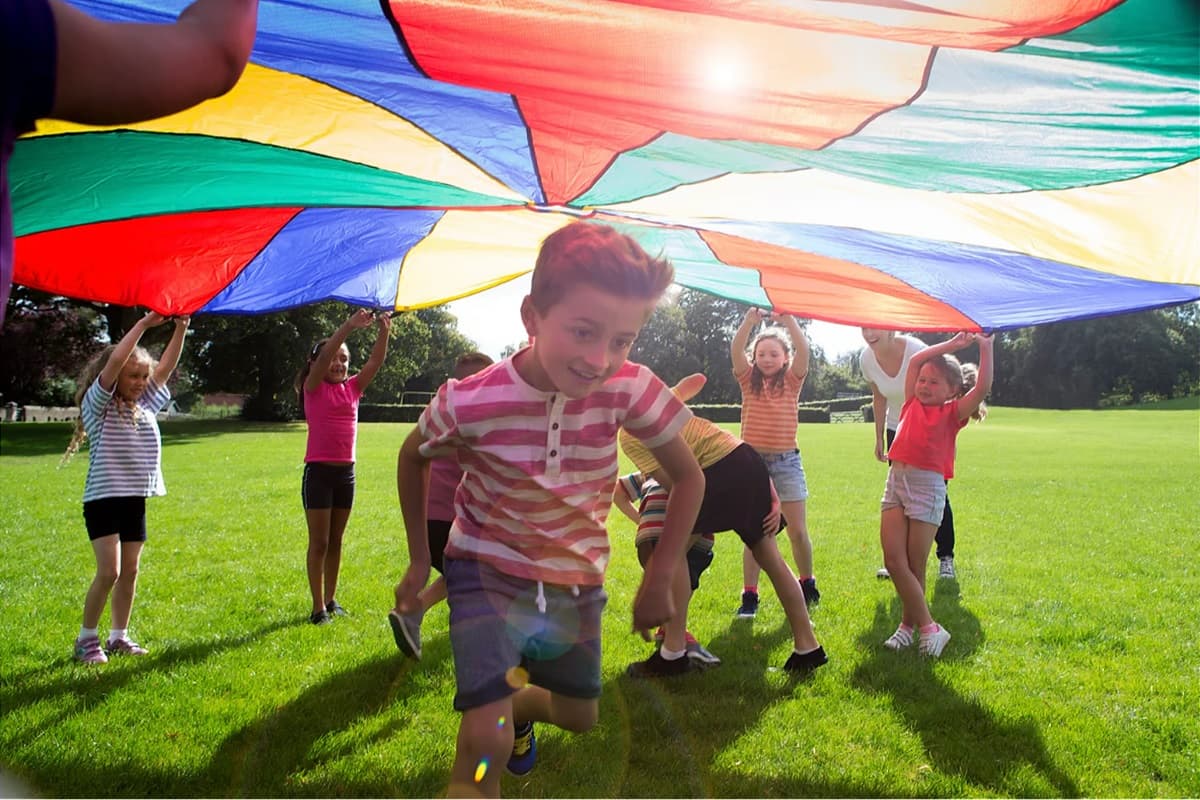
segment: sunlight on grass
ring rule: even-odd
[[[508,796],[1200,796],[1200,623],[1197,619],[1200,494],[1200,419],[1195,403],[1152,409],[1062,412],[996,408],[984,425],[971,425],[959,438],[959,472],[950,487],[958,531],[958,581],[932,581],[931,606],[955,637],[937,662],[879,647],[900,616],[892,585],[879,580],[878,505],[887,468],[873,460],[869,425],[801,425],[799,440],[812,493],[807,509],[823,599],[812,619],[832,662],[804,683],[780,670],[792,646],[782,611],[765,580],[760,613],[751,623],[733,618],[741,587],[740,542],[730,533],[718,537],[715,560],[692,604],[689,629],[724,662],[719,668],[666,682],[629,680],[623,669],[652,650],[630,631],[630,606],[640,578],[630,522],[613,515],[600,723],[584,736],[540,726],[537,770],[502,782]],[[94,668],[74,664],[69,651],[94,565],[79,511],[87,455],[62,470],[54,468],[70,434],[66,425],[0,425],[0,519],[11,556],[0,563],[0,587],[11,614],[0,632],[0,766],[43,795],[264,796],[437,796],[445,792],[458,721],[445,606],[431,610],[424,623],[425,659],[415,664],[398,655],[384,618],[408,557],[395,489],[395,456],[409,425],[363,424],[360,431],[357,498],[347,535],[339,599],[352,615],[320,628],[306,624],[305,531],[299,497],[304,427],[219,420],[164,424],[166,496],[148,502],[149,531],[132,631],[152,653]]]

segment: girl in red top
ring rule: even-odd
[[[314,624],[325,624],[332,616],[346,613],[335,598],[340,565],[342,541],[352,507],[355,484],[354,469],[358,402],[386,357],[391,320],[389,313],[375,315],[370,310],[360,309],[354,313],[327,339],[319,341],[310,352],[308,360],[296,379],[295,386],[308,427],[308,434],[302,492],[308,531],[307,572],[313,607],[309,620]],[[344,341],[353,330],[369,326],[377,318],[378,334],[370,356],[357,376],[349,376],[350,353]]]
[[[953,475],[956,436],[972,417],[982,418],[982,403],[991,386],[993,371],[993,338],[962,333],[951,339],[913,354],[906,377],[905,397],[895,438],[888,454],[891,464],[881,507],[881,542],[885,562],[903,606],[902,621],[896,632],[883,643],[888,649],[899,650],[914,644],[914,629],[919,631],[921,653],[939,657],[951,634],[932,619],[925,597],[926,566],[933,539],[943,515],[947,482]],[[977,371],[961,365],[950,353],[978,341],[981,359]],[[973,386],[965,386],[964,374],[977,376]]]

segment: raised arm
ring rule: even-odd
[[[311,392],[318,388],[328,372],[330,364],[333,358],[352,331],[369,325],[372,319],[372,312],[365,309],[359,309],[352,314],[331,336],[325,344],[311,366],[304,385],[305,390]]]
[[[160,386],[164,385],[175,369],[180,358],[185,337],[191,319],[186,315],[172,319],[175,325],[173,334],[156,367],[153,376],[156,383]]]
[[[940,343],[926,347],[913,355],[910,360],[905,379],[905,398],[906,402],[914,396],[916,384],[922,365],[927,361],[936,356],[957,351],[968,345],[972,340],[972,335],[965,332],[960,332],[955,337]]]
[[[61,0],[50,0],[58,41],[56,89],[51,117],[89,124],[121,124],[169,115],[228,92],[240,78],[254,44],[258,0],[198,0],[187,7],[173,24],[148,24],[109,22],[97,19]]]
[[[400,449],[397,462],[397,490],[406,532],[409,556],[409,566],[396,591],[397,608],[402,612],[410,612],[419,608],[418,593],[427,583],[431,566],[427,529],[427,503],[430,460],[422,455],[419,450],[422,439],[418,428],[413,428]]]
[[[746,354],[750,334],[754,327],[764,319],[767,313],[757,308],[751,307],[747,311],[743,321],[732,338],[730,347],[732,367],[735,376],[739,376],[750,370],[750,364]]]
[[[162,324],[166,319],[156,312],[150,311],[133,325],[118,342],[108,358],[98,377],[101,388],[108,392],[113,390],[122,370],[145,331]]]
[[[369,357],[358,374],[359,388],[364,391],[374,378],[386,358],[390,335],[391,319],[390,314],[384,313],[377,316],[378,333],[373,348]]]
[[[981,334],[974,337],[979,345],[980,360],[978,367],[978,376],[975,386],[958,401],[958,411],[959,419],[966,419],[976,412],[990,391],[993,380],[994,346],[994,336]]]
[[[802,381],[806,377],[809,370],[810,358],[810,347],[808,339],[795,317],[789,314],[775,314],[772,318],[784,326],[788,333],[792,343],[794,352],[791,364],[791,372]]]

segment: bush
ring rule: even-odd
[[[416,422],[426,406],[415,404],[369,404],[359,403],[359,422],[404,422],[409,423]]]
[[[299,418],[299,410],[294,402],[271,399],[265,400],[255,397],[247,399],[242,408],[242,418],[249,421],[258,421],[275,422],[290,421]]]
[[[831,419],[830,412],[824,409],[804,408],[798,409],[799,423],[829,423]]]
[[[716,423],[740,423],[741,405],[731,404],[692,404],[688,406],[695,415],[709,420]]]

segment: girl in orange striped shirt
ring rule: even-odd
[[[796,441],[798,422],[798,401],[809,367],[810,350],[808,340],[793,316],[750,308],[730,343],[733,373],[742,391],[741,438],[757,450],[766,463],[780,499],[805,600],[810,607],[820,601],[812,567],[812,548],[806,521],[806,501],[808,493],[803,467]],[[743,560],[744,590],[737,616],[748,619],[756,614],[758,602],[757,581],[761,570],[747,548]],[[778,323],[761,329],[748,349],[747,343],[754,326],[764,322]]]

